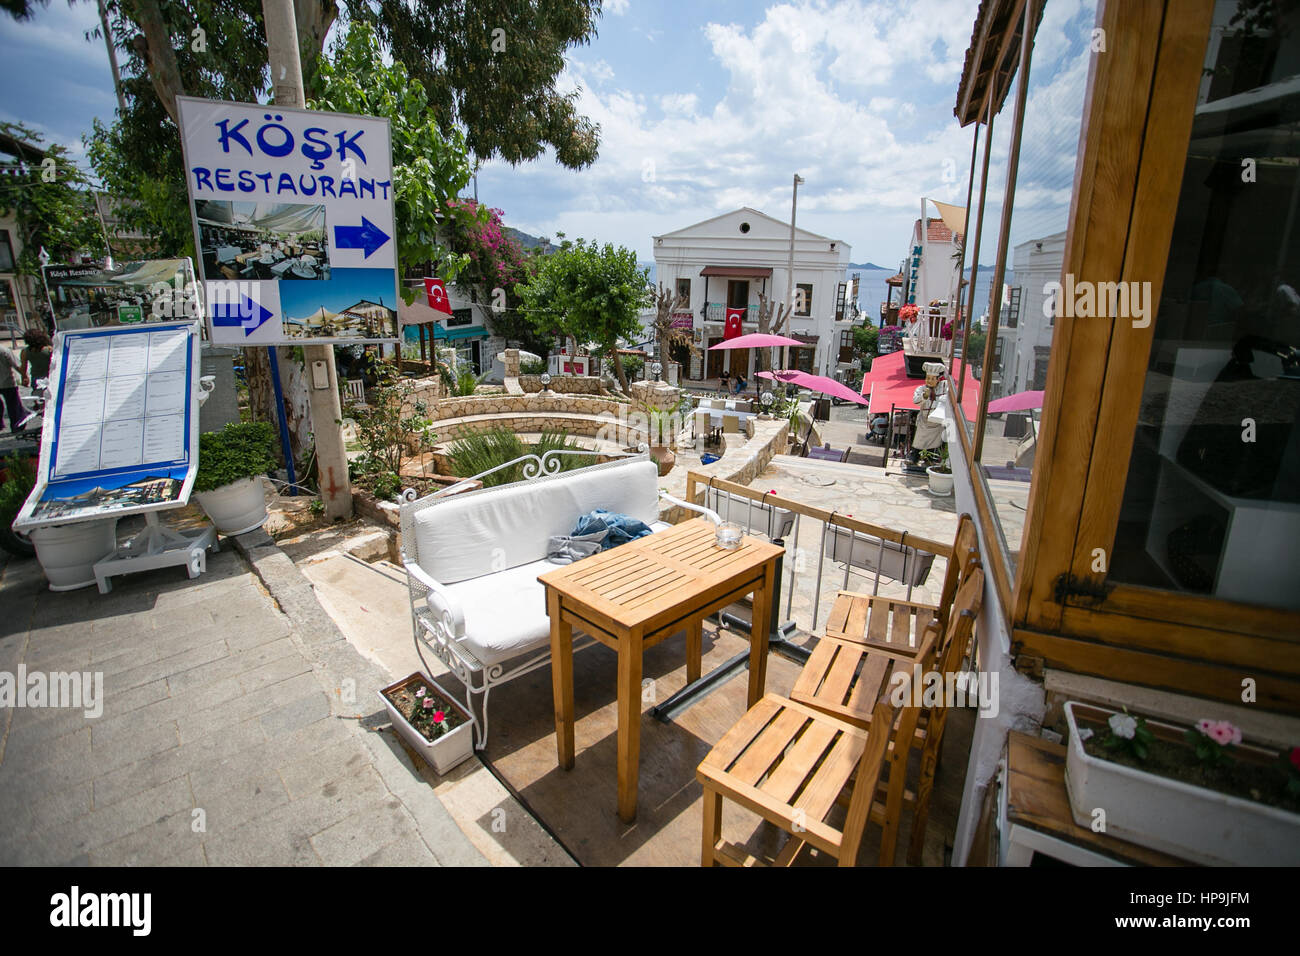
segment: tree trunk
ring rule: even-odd
[[[311,447],[313,430],[305,369],[302,363],[293,358],[292,349],[280,348],[278,354],[282,389],[290,435],[291,452],[297,465],[304,462],[306,449]],[[269,349],[265,347],[250,347],[243,350],[245,367],[249,390],[250,407],[255,420],[271,422],[277,433],[277,449],[279,449],[279,420],[275,405],[269,358]],[[308,476],[299,475],[300,480]]]
[[[153,87],[162,105],[174,123],[179,126],[176,101],[176,97],[183,94],[184,90],[168,27],[163,17],[157,0],[129,0],[128,10],[134,14],[134,19],[141,29],[144,43],[143,57],[146,62]]]
[[[630,387],[622,364],[621,357],[617,349],[612,349],[611,354],[613,361],[616,376],[619,382],[622,392],[626,395],[630,395]]]

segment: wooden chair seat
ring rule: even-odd
[[[721,798],[730,799],[791,834],[791,838],[773,863],[789,865],[804,843],[837,857],[841,865],[854,865],[888,742],[888,735],[875,735],[778,695],[768,694],[731,728],[696,769],[705,793],[703,844],[703,864],[754,865],[763,862],[721,838]],[[868,780],[865,798],[851,807],[843,829],[828,820],[850,779]],[[886,727],[892,725],[895,709],[883,702],[879,713]]]

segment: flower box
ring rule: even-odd
[[[1107,834],[1190,861],[1211,865],[1300,866],[1300,814],[1124,765],[1086,752],[1079,725],[1105,727],[1114,710],[1071,701],[1064,705],[1070,733],[1065,775],[1072,813],[1077,824],[1092,827],[1096,808],[1104,809]],[[1149,719],[1145,724],[1157,740],[1182,743],[1187,729]],[[1233,750],[1236,760],[1268,763],[1278,758],[1268,750],[1242,744]]]
[[[473,749],[475,723],[473,717],[421,673],[417,672],[380,690],[379,693],[395,730],[440,775],[444,775],[471,756]],[[449,728],[433,740],[428,737],[404,715],[415,706],[423,706],[422,701],[428,698],[434,699],[436,709],[446,711]],[[417,696],[417,692],[422,686],[426,692],[423,696]]]

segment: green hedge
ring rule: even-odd
[[[228,423],[221,431],[201,434],[199,442],[199,465],[193,490],[197,492],[210,491],[239,480],[264,474],[276,467],[274,453],[275,433],[270,423],[260,422]]]

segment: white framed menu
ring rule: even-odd
[[[200,325],[195,323],[147,324],[56,333],[50,379],[51,396],[46,408],[37,483],[13,526],[22,529],[176,507],[187,503],[197,465]]]

